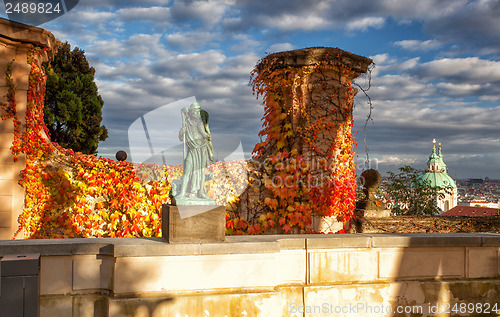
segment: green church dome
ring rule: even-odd
[[[441,151],[440,143],[439,145],[439,149],[437,153],[434,144],[432,152],[427,163],[427,169],[424,173],[420,175],[419,180],[421,182],[427,184],[432,188],[457,188],[456,183],[453,179],[449,176],[446,164],[445,165]],[[435,143],[435,140],[432,141]]]
[[[445,172],[433,172],[427,171],[419,177],[419,180],[424,183],[429,184],[430,187],[435,188],[457,188],[457,186],[454,180]]]

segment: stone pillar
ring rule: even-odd
[[[48,60],[56,48],[56,39],[51,33],[39,28],[26,25],[0,18],[0,103],[5,104],[10,103],[7,96],[12,87],[7,81],[6,73],[10,71],[13,86],[15,90],[15,101],[17,113],[17,117],[21,123],[21,133],[25,127],[25,122],[31,65],[28,62],[28,56],[32,51],[35,55],[33,59],[40,63]],[[14,161],[11,147],[14,140],[14,118],[0,120],[0,239],[11,239],[18,227],[17,219],[22,211],[24,203],[24,189],[18,184],[20,173],[26,166],[26,159],[24,155],[19,155],[18,160]],[[4,111],[0,110],[4,116]]]
[[[269,72],[271,77],[273,71],[286,68],[299,70],[280,74],[286,82],[290,82],[289,75],[294,76],[292,86],[282,85],[283,113],[290,115],[290,120],[294,133],[301,129],[306,130],[314,125],[323,126],[328,129],[323,130],[319,135],[313,136],[309,130],[299,138],[296,138],[292,147],[304,155],[326,157],[329,147],[351,132],[353,99],[357,92],[352,86],[352,80],[365,73],[373,60],[350,53],[337,48],[321,48],[308,48],[271,54],[262,60],[257,67],[258,71]],[[277,147],[266,149],[265,155],[275,154]],[[312,145],[307,144],[306,138],[313,139]],[[314,146],[320,151],[314,152]],[[334,123],[329,127],[327,123]],[[301,118],[307,118],[306,122]]]
[[[264,129],[260,135],[266,137],[265,141],[256,146],[257,156],[261,159],[278,155],[284,156],[282,152],[291,153],[306,161],[308,177],[312,178],[314,182],[321,181],[321,186],[305,184],[311,188],[308,192],[308,197],[300,197],[320,216],[334,216],[335,220],[343,221],[353,217],[355,193],[355,180],[353,154],[352,148],[354,141],[351,133],[353,101],[358,89],[352,87],[352,81],[361,74],[366,72],[373,60],[335,48],[316,47],[283,52],[268,55],[257,66],[255,72],[259,83],[256,88],[258,93],[265,94],[265,108]],[[334,185],[323,185],[323,181]]]

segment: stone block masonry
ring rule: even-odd
[[[36,59],[40,62],[45,61],[53,54],[56,46],[56,39],[51,33],[39,28],[29,26],[0,18],[0,103],[8,103],[7,94],[11,88],[7,81],[6,77],[8,70],[15,90],[15,100],[18,118],[21,123],[21,130],[25,122],[27,102],[27,94],[31,67],[28,63],[27,59],[29,52],[34,52],[34,48],[42,48],[37,53]],[[0,203],[0,239],[11,239],[18,228],[17,218],[22,211],[24,200],[24,190],[18,183],[20,176],[20,171],[25,168],[25,156],[19,156],[18,161],[14,161],[11,148],[14,137],[14,130],[13,117],[0,121]]]
[[[41,316],[110,316],[117,317],[150,316],[271,316],[484,316],[486,311],[500,308],[500,234],[413,234],[297,235],[238,236],[227,237],[224,243],[183,243],[169,244],[160,238],[83,239],[0,241],[0,258],[9,254],[41,252]]]
[[[162,236],[168,243],[184,243],[223,242],[225,239],[225,216],[226,214],[224,206],[182,206],[185,208],[184,213],[188,213],[190,208],[196,215],[181,219],[179,211],[179,207],[171,205],[162,205]],[[208,211],[199,213],[200,209]]]

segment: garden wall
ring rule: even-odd
[[[167,244],[159,238],[81,239],[0,241],[0,257],[10,254],[41,252],[41,316],[270,316],[305,316],[333,316],[404,316],[394,311],[412,312],[414,316],[463,316],[471,312],[491,310],[500,305],[500,234],[348,234],[344,235],[302,235],[238,236],[228,237],[225,243],[203,244]],[[436,314],[435,307],[451,313]]]

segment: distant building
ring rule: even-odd
[[[500,211],[496,208],[478,207],[472,206],[457,206],[440,215],[443,216],[493,216],[498,215],[498,211]]]
[[[482,207],[493,208],[498,209],[500,206],[498,202],[497,203],[491,202],[483,201],[471,200],[473,201],[465,202],[462,204],[466,206]]]
[[[432,188],[435,188],[437,192],[436,197],[437,206],[444,212],[445,212],[457,206],[458,194],[457,186],[454,180],[449,176],[446,164],[444,163],[441,151],[441,143],[436,154],[435,140],[433,140],[434,146],[431,154],[427,163],[427,169],[420,177],[420,182],[427,184]],[[440,194],[444,194],[444,197],[440,198]]]
[[[485,182],[483,181],[485,180],[476,178],[472,178],[468,180],[468,184],[470,185],[477,184],[482,184]]]

